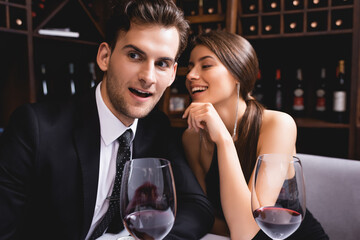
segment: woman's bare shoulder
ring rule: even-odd
[[[264,112],[262,124],[259,137],[258,148],[258,154],[269,153],[287,153],[292,154],[296,152],[295,147],[296,142],[297,130],[296,124],[293,118],[289,114],[277,111],[265,110]]]
[[[265,130],[269,128],[273,129],[276,128],[280,128],[284,130],[296,130],[296,124],[293,118],[288,114],[283,112],[271,110],[265,110],[264,113],[262,122],[262,126]]]

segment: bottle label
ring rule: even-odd
[[[294,92],[294,96],[297,97],[302,97],[304,93],[304,91],[300,88],[296,89]]]
[[[293,109],[298,111],[303,110],[304,110],[304,99],[301,95],[301,97],[296,97],[295,95],[294,100]]]
[[[325,93],[324,89],[318,89],[316,92],[317,99],[316,102],[316,111],[318,111],[322,112],[326,110],[326,104]]]
[[[325,96],[325,92],[324,89],[318,89],[316,92],[316,96],[320,98]]]
[[[318,97],[316,103],[316,110],[322,112],[326,110],[326,101],[325,97]]]
[[[45,97],[48,93],[48,90],[46,81],[44,80],[42,82],[43,90],[43,94]]]
[[[346,92],[344,91],[335,91],[333,96],[334,98],[333,111],[338,112],[345,112],[346,110]]]
[[[261,93],[256,93],[253,95],[255,99],[259,102],[262,102],[264,97],[265,96]]]
[[[304,109],[304,100],[303,96],[304,92],[301,88],[299,88],[294,91],[294,98],[293,109],[297,111],[305,110]]]
[[[282,108],[282,92],[278,90],[276,93],[275,100],[276,105],[276,109],[281,110]]]

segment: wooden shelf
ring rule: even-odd
[[[304,0],[302,9],[290,9],[285,7],[285,0],[279,0],[280,5],[278,11],[265,11],[263,4],[266,0],[227,0],[226,11],[212,15],[204,15],[200,8],[197,16],[187,16],[188,21],[200,30],[193,32],[199,33],[206,28],[206,24],[219,22],[226,23],[226,28],[229,32],[228,24],[232,25],[231,31],[243,36],[254,43],[261,56],[265,54],[272,56],[278,51],[291,51],[292,43],[294,50],[303,48],[310,41],[321,46],[317,54],[329,54],[324,51],[325,47],[331,48],[332,44],[344,44],[345,49],[343,53],[337,48],[334,52],[333,58],[325,59],[327,69],[332,69],[328,76],[332,77],[335,73],[335,62],[345,54],[348,68],[347,76],[349,81],[349,116],[350,122],[346,124],[333,123],[312,118],[314,110],[308,108],[305,114],[306,118],[295,118],[299,133],[303,138],[301,144],[308,146],[306,141],[312,138],[313,130],[319,131],[325,134],[339,134],[339,139],[334,140],[341,145],[345,156],[355,159],[360,159],[360,114],[359,100],[360,74],[359,64],[360,48],[360,2],[355,0],[349,4],[339,5],[333,5],[335,0],[328,0],[326,5],[319,7],[311,7],[308,0]],[[308,68],[308,72],[313,73],[315,67],[313,65],[316,60],[312,60],[306,66],[306,61],[299,60],[309,55],[304,54],[299,56],[299,51],[295,51],[294,55],[284,54],[286,58],[286,63],[277,67],[286,67],[285,78],[289,81],[294,78],[291,74],[297,66]],[[173,127],[187,127],[186,121],[168,113]],[[263,67],[274,68],[272,60],[281,62],[278,56],[261,58]],[[263,30],[265,24],[264,20],[268,20],[274,17],[276,18],[272,32],[268,33]],[[256,12],[244,12],[242,8],[246,6],[245,1],[257,4]],[[334,14],[340,14],[345,13],[341,28],[334,24]],[[300,27],[294,31],[288,27],[289,21],[296,16]],[[256,26],[255,31],[251,32],[249,28],[245,33],[245,19]],[[187,71],[186,67],[179,67],[177,76],[186,76]],[[314,29],[309,25],[315,18],[321,25]],[[311,82],[309,91],[314,92],[315,83]],[[268,44],[274,47],[275,51],[268,51]],[[307,99],[310,106],[314,106],[314,101]],[[295,60],[294,67],[287,62]],[[289,91],[291,85],[288,81],[286,86]],[[292,111],[290,106],[285,110]],[[169,101],[170,92],[166,96]],[[324,146],[319,142],[319,147]],[[311,93],[308,97],[312,99]],[[290,44],[285,46],[280,44]],[[315,59],[324,59],[320,57]]]
[[[273,11],[267,12],[263,11],[263,4],[262,0],[258,0],[258,7],[259,11],[245,14],[242,8],[242,4],[240,4],[238,16],[239,22],[238,29],[238,33],[249,39],[263,38],[286,37],[309,36],[329,34],[336,34],[349,33],[353,32],[354,27],[352,26],[354,16],[355,18],[354,4],[349,4],[337,6],[332,6],[332,0],[329,0],[328,5],[329,6],[316,8],[308,8],[308,3],[304,0],[304,8],[291,10],[285,9],[284,5],[284,1],[280,1],[280,9],[277,11]],[[286,32],[285,19],[288,16],[295,16],[300,14],[302,19],[299,20],[303,27],[295,32]],[[326,29],[308,29],[308,26],[313,16],[310,16],[317,13],[322,14],[326,14],[325,18],[325,22],[321,23]],[[338,28],[333,26],[333,14],[340,11],[351,11],[353,16],[346,14],[345,15],[343,20],[348,20],[348,23],[343,22],[343,28]],[[270,18],[272,17],[277,17],[279,22],[277,23],[270,23],[270,25],[278,25],[279,29],[275,32],[263,33],[263,26],[268,23],[262,18]],[[257,30],[250,31],[250,25]],[[246,23],[249,19],[251,23]]]
[[[351,126],[349,124],[333,123],[321,120],[310,118],[295,118],[295,121],[298,127],[301,128],[343,128],[347,129]]]
[[[206,23],[217,22],[221,22],[225,21],[225,15],[223,14],[215,14],[211,15],[206,15],[190,16],[186,16],[186,18],[191,24]]]
[[[14,44],[10,46],[18,49],[17,54],[21,53],[21,55],[13,57],[10,51],[5,51],[2,57],[3,60],[9,58],[9,64],[0,69],[5,80],[0,89],[0,95],[2,95],[0,101],[0,127],[6,127],[11,113],[19,106],[25,103],[38,101],[40,85],[37,78],[41,63],[47,63],[47,74],[55,72],[56,76],[55,80],[50,78],[50,81],[65,80],[59,76],[65,75],[68,71],[66,67],[69,61],[84,63],[85,66],[79,64],[79,69],[74,68],[84,81],[87,81],[88,67],[86,64],[95,60],[87,54],[93,51],[104,38],[103,27],[103,21],[106,17],[103,10],[108,7],[106,3],[100,0],[94,0],[94,11],[90,12],[82,0],[45,1],[45,10],[34,17],[32,13],[32,0],[24,0],[23,4],[13,3],[8,0],[0,0],[0,4],[1,14],[6,14],[1,16],[0,28],[1,44]],[[67,28],[80,33],[80,38],[72,38],[42,35],[38,34],[38,29],[49,28]],[[12,17],[12,12],[18,11],[22,14],[20,16],[24,24],[19,26],[10,21],[15,21]],[[59,45],[67,52],[62,52],[55,46]],[[51,49],[55,47],[57,51],[52,52],[44,49]],[[79,83],[80,88],[87,84]],[[16,84],[23,85],[17,89]],[[56,64],[50,68],[49,64]],[[66,25],[63,27],[58,27],[58,25]],[[21,39],[20,43],[16,40]],[[102,14],[99,19],[100,12]]]
[[[64,37],[53,36],[43,35],[36,33],[32,35],[34,36],[33,37],[44,39],[54,40],[64,42],[69,42],[81,44],[91,45],[95,46],[98,45],[98,42],[83,40],[74,38]]]
[[[354,31],[351,29],[343,29],[345,30],[340,30],[322,31],[312,32],[286,33],[266,34],[253,35],[249,35],[243,36],[247,39],[260,39],[279,38],[286,38],[297,37],[312,36],[331,35],[346,34],[351,33]]]
[[[8,28],[4,27],[0,27],[0,31],[3,32],[13,33],[18,34],[28,34],[28,31],[26,30],[21,30]]]

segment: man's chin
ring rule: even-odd
[[[153,107],[149,108],[139,107],[140,108],[135,107],[131,109],[129,109],[128,116],[132,117],[133,118],[143,118],[147,116],[153,109]]]

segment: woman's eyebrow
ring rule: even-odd
[[[208,58],[215,59],[211,56],[207,55],[208,56],[204,56],[199,59],[199,61],[202,61]]]

